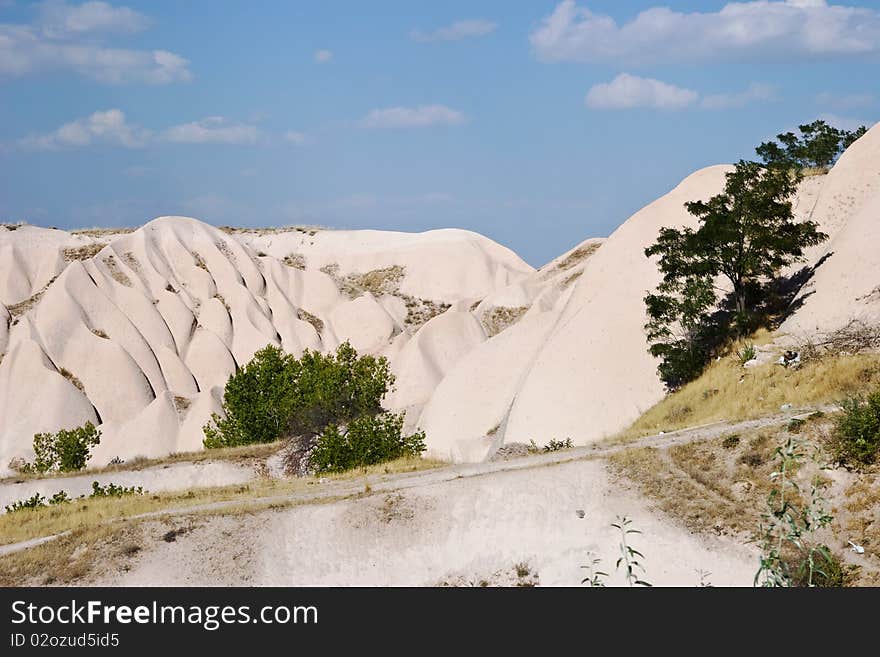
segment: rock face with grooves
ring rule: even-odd
[[[469,231],[446,230],[417,234],[370,231],[278,230],[227,233],[189,217],[161,217],[132,232],[75,234],[26,226],[0,228],[0,415],[0,471],[15,457],[31,458],[33,433],[75,427],[88,420],[100,425],[102,440],[93,453],[93,464],[101,465],[116,457],[155,456],[201,448],[203,426],[220,407],[223,387],[229,376],[268,343],[297,355],[305,349],[332,350],[347,339],[361,352],[389,355],[400,384],[386,403],[394,410],[406,411],[410,428],[437,382],[455,361],[487,337],[477,319],[468,312],[444,314],[455,303],[468,304],[535,271],[506,248]],[[422,312],[410,318],[410,308]]]
[[[226,379],[268,343],[297,355],[305,349],[332,350],[347,339],[360,351],[388,356],[398,383],[385,405],[406,414],[406,428],[424,428],[430,453],[460,461],[481,461],[504,443],[571,439],[583,445],[622,430],[665,394],[644,337],[644,295],[660,282],[656,264],[643,255],[662,227],[695,225],[683,204],[721,192],[729,165],[701,169],[627,220],[607,239],[588,239],[536,271],[507,249],[473,232],[450,229],[415,234],[374,231],[338,231],[310,228],[221,230],[187,217],[161,217],[132,232],[67,232],[26,226],[0,226],[0,474],[14,457],[31,458],[32,434],[95,422],[104,433],[93,459],[98,466],[115,457],[154,456],[201,447],[203,425],[219,410]],[[779,333],[800,338],[841,328],[852,320],[880,324],[880,126],[876,126],[847,150],[828,174],[805,178],[793,203],[797,219],[813,219],[831,237],[785,273],[814,269]]]

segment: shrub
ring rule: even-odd
[[[62,490],[55,493],[49,500],[49,505],[58,505],[68,503],[72,501],[71,499],[65,491]]]
[[[813,538],[834,520],[827,508],[828,504],[823,491],[825,484],[818,478],[813,478],[808,496],[796,482],[794,475],[808,456],[805,446],[795,438],[790,438],[775,450],[776,467],[770,478],[773,483],[756,537],[761,549],[759,566],[753,584],[771,587],[808,586],[841,586],[844,582],[842,567],[826,546],[818,543]],[[811,458],[819,457],[816,452]]]
[[[739,445],[740,439],[739,435],[735,434],[731,434],[723,437],[721,444],[724,449],[732,449]]]
[[[400,414],[383,413],[375,416],[365,415],[351,421],[344,430],[331,423],[319,436],[310,457],[311,466],[317,473],[340,472],[354,468],[375,464],[407,456],[418,456],[426,449],[424,432],[419,431],[407,436],[402,435],[404,417]]]
[[[342,426],[363,415],[376,415],[382,411],[381,400],[395,380],[385,357],[359,356],[349,342],[339,345],[334,355],[307,350],[298,359],[271,345],[257,352],[252,360],[227,381],[223,404],[225,418],[213,413],[212,422],[204,427],[205,447],[211,448],[270,442],[286,437],[315,437],[331,424]]]
[[[89,458],[91,448],[99,444],[101,433],[91,422],[86,422],[83,426],[68,430],[63,429],[55,433],[40,433],[35,435],[33,441],[33,447],[35,454],[33,470],[42,473],[53,471],[69,472],[84,469]]]
[[[569,449],[573,447],[572,440],[569,438],[563,441],[561,440],[551,439],[548,444],[544,446],[543,450],[546,454],[546,452],[550,452],[559,451],[565,449]]]
[[[740,364],[743,365],[757,357],[757,350],[753,343],[748,343],[736,351],[736,356]]]
[[[110,483],[105,486],[101,486],[98,481],[93,481],[92,486],[92,492],[89,497],[93,498],[110,497],[121,497],[129,495],[141,495],[145,492],[142,487],[126,487]]]
[[[880,448],[880,388],[865,398],[860,396],[850,397],[840,403],[843,412],[837,421],[832,444],[835,455],[841,462],[866,465],[874,461]]]
[[[788,433],[800,433],[801,430],[806,423],[806,421],[798,418],[794,418],[789,421],[787,428]]]
[[[35,493],[32,497],[24,500],[15,501],[10,505],[5,506],[5,511],[8,513],[19,511],[26,509],[34,509],[45,506],[45,498],[39,493]]]

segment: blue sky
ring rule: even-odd
[[[478,231],[508,245],[536,267],[589,236],[606,236],[632,213],[665,192],[697,168],[753,156],[755,144],[818,116],[847,128],[880,119],[880,2],[801,0],[751,2],[594,0],[498,1],[249,2],[226,0],[97,2],[0,0],[0,220],[61,227],[137,225],[163,214],[187,214],[218,225],[320,224],[332,227],[413,230],[457,226]]]

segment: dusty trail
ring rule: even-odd
[[[313,490],[226,501],[176,508],[170,508],[108,521],[114,522],[186,515],[219,513],[244,507],[264,508],[318,503],[429,487],[465,479],[482,478],[500,474],[548,467],[588,460],[602,460],[622,450],[640,447],[653,447],[662,449],[678,445],[717,438],[733,431],[746,431],[784,424],[795,418],[801,418],[817,410],[829,410],[834,407],[793,409],[787,413],[738,422],[718,422],[642,438],[620,444],[597,444],[555,452],[536,454],[512,459],[470,464],[458,464],[419,472],[382,475],[368,475],[356,480],[328,481],[317,484]],[[58,534],[0,546],[0,556],[20,551],[47,542],[64,534]]]

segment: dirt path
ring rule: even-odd
[[[801,418],[817,410],[830,410],[834,407],[793,409],[787,413],[734,423],[723,421],[642,438],[621,444],[597,444],[555,452],[537,454],[516,458],[472,464],[458,464],[420,472],[385,475],[369,475],[356,480],[334,480],[317,484],[313,490],[254,498],[231,500],[178,508],[171,508],[109,521],[114,522],[172,516],[210,513],[239,508],[243,505],[257,507],[294,505],[351,498],[364,495],[402,491],[441,484],[457,480],[483,477],[499,473],[527,470],[586,460],[600,460],[626,449],[649,446],[663,449],[677,445],[717,438],[731,432],[743,432],[760,428],[785,424],[794,418]],[[56,538],[59,534],[0,546],[0,556],[20,551]]]

